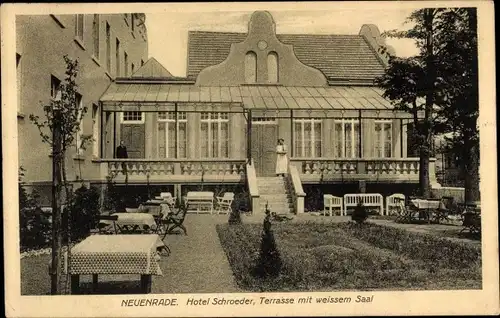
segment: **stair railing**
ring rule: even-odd
[[[288,167],[288,173],[286,179],[288,188],[291,194],[293,202],[294,210],[295,214],[304,213],[304,199],[306,195],[303,189],[299,174],[296,166],[289,164]]]
[[[258,188],[258,184],[256,174],[255,168],[253,163],[253,159],[250,160],[250,161],[246,163],[246,167],[247,183],[249,193],[251,201],[251,209],[252,213],[256,211],[260,208],[259,203],[260,197]]]

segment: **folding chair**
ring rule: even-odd
[[[165,232],[163,236],[162,241],[166,236],[167,234],[172,233],[173,228],[174,229],[179,228],[183,230],[185,235],[187,235],[187,230],[185,226],[183,224],[186,217],[187,211],[187,206],[188,205],[184,204],[179,207],[179,211],[176,213],[172,213],[166,216],[160,220],[161,228],[165,227]]]
[[[216,197],[217,201],[217,205],[216,210],[217,214],[222,213],[230,213],[232,212],[232,208],[231,206],[234,200],[234,196],[235,196],[233,192],[227,192],[221,197]]]

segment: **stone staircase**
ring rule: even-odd
[[[285,179],[282,177],[258,177],[257,180],[260,197],[260,207],[258,213],[264,214],[266,202],[269,204],[269,208],[271,212],[275,212],[279,214],[290,214],[294,213],[293,204],[292,198],[287,188]]]

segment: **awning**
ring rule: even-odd
[[[245,109],[280,110],[298,109],[303,110],[392,110],[393,108],[389,101],[382,97],[382,91],[376,87],[358,86],[299,87],[268,85],[214,86],[198,86],[187,84],[124,82],[113,82],[100,99],[104,104],[147,104],[186,103],[239,104]]]

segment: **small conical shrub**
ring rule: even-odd
[[[230,225],[235,224],[240,224],[242,223],[241,218],[240,211],[236,209],[232,209],[230,215],[229,213],[229,218],[228,222]]]
[[[271,214],[266,204],[266,216],[264,220],[260,251],[258,262],[255,271],[256,276],[261,277],[276,277],[280,273],[282,265],[282,261],[279,254],[271,227],[271,222],[270,220]]]

